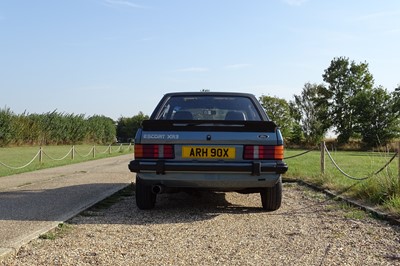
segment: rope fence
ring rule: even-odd
[[[36,155],[35,155],[31,161],[24,165],[19,167],[16,167],[10,166],[0,161],[0,165],[4,166],[5,167],[13,170],[17,170],[22,169],[28,166],[39,156],[41,151],[39,150]]]
[[[73,161],[77,155],[78,156],[84,158],[91,156],[95,158],[97,153],[100,154],[111,154],[115,152],[121,152],[123,144],[120,144],[116,150],[114,151],[112,146],[113,145],[109,144],[104,151],[98,151],[95,145],[93,146],[87,154],[80,154],[73,145],[66,155],[65,155],[60,158],[55,158],[51,156],[40,147],[39,150],[33,158],[29,162],[24,165],[20,166],[11,166],[0,161],[0,166],[2,166],[14,170],[19,170],[24,168],[28,166],[34,162],[38,157],[40,163],[43,163],[43,158],[45,157],[53,161],[60,161],[65,160],[69,155]],[[340,173],[348,178],[359,181],[365,180],[377,175],[382,171],[388,167],[393,160],[397,157],[399,157],[398,170],[398,176],[400,180],[400,157],[398,156],[400,148],[400,141],[399,143],[397,152],[378,170],[374,172],[367,176],[361,177],[355,177],[350,175],[340,168],[340,167],[334,159],[325,144],[325,142],[322,142],[321,145],[295,155],[283,158],[286,160],[302,156],[312,151],[314,151],[320,148],[321,154],[321,173],[324,174],[325,172],[325,154],[327,154],[329,159],[335,167]],[[129,143],[128,150],[130,150],[132,145],[133,144]]]
[[[348,178],[353,179],[351,180],[362,181],[368,179],[374,176],[379,174],[382,171],[397,157],[398,153],[398,151],[386,162],[384,166],[383,166],[377,171],[367,176],[363,177],[355,177],[348,174],[341,169],[335,161],[324,143],[324,148],[329,157],[331,161],[338,171]]]
[[[304,152],[302,152],[298,154],[283,158],[285,159],[283,160],[286,160],[301,156],[306,154],[319,148],[318,147],[317,145],[315,148],[308,150]]]
[[[94,157],[95,155],[95,147],[94,145],[86,155],[83,155],[79,154],[75,149],[74,152],[74,156],[75,154],[77,155],[84,158],[87,157],[88,157],[93,154]]]
[[[391,158],[378,170],[366,176],[362,177],[358,177],[352,176],[341,169],[337,162],[336,162],[326,146],[325,142],[322,142],[321,145],[314,148],[298,154],[287,157],[284,158],[284,160],[290,159],[304,155],[310,152],[316,150],[319,146],[321,154],[320,156],[321,168],[321,174],[325,174],[325,154],[327,154],[329,159],[337,170],[343,175],[348,178],[353,180],[360,181],[366,180],[372,177],[377,175],[388,167],[393,161],[397,156],[398,158],[398,177],[400,182],[400,158],[399,154],[400,148],[400,141],[398,144],[398,148],[397,150]]]
[[[39,152],[43,152],[41,153],[46,156],[48,158],[54,161],[61,161],[67,158],[72,152],[72,151],[74,148],[72,147],[67,153],[66,155],[60,158],[55,158],[49,155],[44,151],[42,150],[44,149],[40,148]]]
[[[53,161],[60,161],[65,160],[69,155],[72,160],[74,160],[76,156],[76,155],[80,157],[84,158],[88,157],[92,155],[93,158],[95,158],[97,153],[100,154],[106,154],[106,153],[110,154],[115,153],[122,152],[122,148],[123,144],[120,144],[116,150],[114,151],[112,148],[112,144],[108,145],[105,151],[98,152],[96,146],[94,145],[87,154],[83,155],[77,152],[75,146],[72,146],[70,150],[63,156],[59,158],[55,158],[44,151],[43,147],[40,147],[38,152],[36,154],[29,162],[24,165],[20,166],[12,166],[7,164],[0,161],[0,166],[1,166],[14,170],[19,170],[29,166],[30,165],[36,160],[38,159],[39,163],[43,163],[44,157],[45,157]],[[128,147],[127,145],[127,150],[131,150],[133,144],[129,143]]]

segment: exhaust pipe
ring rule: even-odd
[[[153,185],[151,191],[155,194],[160,194],[164,192],[164,186],[160,185]]]

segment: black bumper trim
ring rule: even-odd
[[[159,161],[151,163],[143,163],[139,161],[134,160],[129,163],[129,171],[139,173],[142,171],[153,171],[157,174],[164,174],[169,171],[178,172],[241,172],[245,172],[250,173],[253,175],[258,176],[262,173],[266,172],[270,172],[278,174],[283,174],[288,171],[288,167],[285,162],[280,162],[273,166],[264,166],[259,162],[253,162],[249,164],[245,165],[234,165],[226,164],[222,165],[204,164],[199,165],[193,164],[166,164],[165,161]]]

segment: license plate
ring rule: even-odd
[[[200,146],[183,146],[182,149],[182,158],[196,158],[217,159],[235,159],[236,149],[233,147],[222,147]]]

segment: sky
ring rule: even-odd
[[[322,75],[335,57],[346,57],[357,63],[367,62],[376,86],[383,86],[390,92],[400,85],[400,0],[390,0],[184,0],[0,0],[0,109],[8,108],[16,114],[39,114],[55,111],[68,114],[103,115],[116,120],[122,117],[132,117],[141,112],[149,116],[164,93],[179,91],[220,91],[247,92],[259,97],[263,95],[292,100],[294,95],[300,95],[305,83],[323,83]]]

